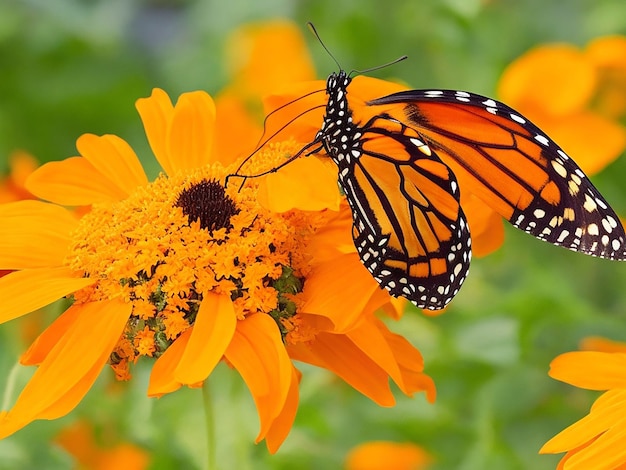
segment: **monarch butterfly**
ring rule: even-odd
[[[468,225],[460,203],[461,191],[470,190],[516,227],[542,240],[593,256],[626,261],[626,234],[616,214],[574,161],[533,123],[508,106],[490,98],[467,92],[450,90],[407,90],[368,100],[350,100],[352,77],[341,69],[327,78],[323,121],[314,139],[284,163],[302,156],[324,151],[338,167],[338,182],[352,211],[354,244],[362,262],[377,282],[393,296],[406,298],[420,308],[441,309],[457,294],[468,273],[471,256],[471,239]]]

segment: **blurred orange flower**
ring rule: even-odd
[[[77,470],[107,470],[111,469],[126,470],[143,470],[148,468],[150,464],[150,456],[145,450],[130,443],[120,442],[109,434],[105,434],[104,438],[107,442],[100,442],[96,440],[94,427],[86,421],[80,420],[65,428],[55,437],[55,442],[67,452],[75,458]]]
[[[538,125],[569,153],[587,174],[597,173],[618,157],[626,147],[626,129],[616,119],[623,116],[626,109],[626,38],[618,35],[594,39],[584,50],[568,44],[555,44],[543,45],[531,50],[510,64],[504,72],[498,85],[498,95],[506,103],[524,114]]]
[[[25,187],[25,182],[28,177],[38,166],[37,160],[30,154],[20,150],[12,153],[9,157],[9,172],[8,176],[4,178],[0,178],[0,203],[35,198]]]
[[[237,28],[229,37],[227,43],[227,67],[231,77],[230,83],[216,96],[215,101],[218,114],[228,113],[233,121],[220,120],[216,123],[215,148],[217,154],[224,152],[237,156],[247,155],[254,150],[254,145],[262,135],[263,110],[261,104],[261,97],[288,83],[314,79],[315,73],[312,62],[299,28],[288,20],[274,20],[262,22],[252,23]]]
[[[410,443],[400,443],[385,441],[373,441],[361,444],[352,449],[346,457],[345,468],[347,470],[424,470],[432,461],[432,457],[425,451],[417,445]]]
[[[611,470],[626,469],[626,403],[626,352],[608,352],[582,351],[562,354],[552,361],[550,372],[551,377],[575,386],[591,390],[606,390],[603,394],[596,400],[588,415],[570,426],[547,442],[539,453],[567,453],[558,465],[558,470]]]
[[[584,338],[580,341],[579,349],[585,351],[593,351],[610,353],[617,352],[626,353],[626,343],[607,339],[602,337],[596,336],[593,336]]]

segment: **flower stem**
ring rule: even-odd
[[[209,382],[207,377],[202,386],[202,394],[206,425],[207,447],[207,470],[217,470],[216,461],[216,447],[215,422],[213,402]]]
[[[3,396],[1,405],[0,410],[7,410],[13,397],[14,387],[15,389],[15,384],[20,368],[19,362],[16,362],[12,368],[8,376],[7,382]]]

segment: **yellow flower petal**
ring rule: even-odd
[[[538,110],[554,117],[566,115],[583,109],[590,100],[596,87],[597,80],[595,67],[576,47],[564,44],[543,45],[531,50],[511,63],[502,75],[498,87],[498,95],[502,101],[533,118],[533,111]]]
[[[229,296],[224,294],[205,293],[201,304],[186,348],[175,371],[175,379],[184,384],[191,384],[203,381],[207,378],[221,359],[236,329],[237,319],[233,304]]]
[[[390,377],[401,389],[406,390],[406,387],[394,354],[385,338],[374,321],[363,322],[357,327],[346,333],[346,336],[359,348],[375,363],[387,373]]]
[[[70,239],[70,233],[77,227],[77,219],[67,210],[58,206],[37,201],[27,200],[4,204],[0,206],[0,261],[0,269],[19,269],[58,266],[62,265]]]
[[[159,397],[165,394],[170,393],[180,388],[182,384],[175,379],[175,372],[185,351],[187,345],[192,332],[192,329],[188,329],[175,340],[159,358],[155,363],[152,368],[147,394],[151,397]]]
[[[52,419],[65,414],[75,407],[97,377],[97,373],[105,364],[112,350],[119,338],[130,315],[132,306],[117,300],[111,300],[71,306],[81,310],[75,321],[40,365],[18,398],[14,406],[0,422],[0,437],[5,437],[36,419],[43,418]]]
[[[588,351],[577,351],[559,355],[551,362],[549,375],[556,379],[578,387],[594,390],[606,390],[614,388],[626,388],[626,376],[624,372],[626,368],[626,353],[608,353]]]
[[[77,308],[68,308],[62,315],[56,318],[54,322],[43,331],[35,340],[28,349],[20,358],[21,365],[39,365],[45,358],[57,343],[59,338],[63,336],[75,321],[78,316],[82,311]]]
[[[294,208],[307,211],[316,211],[327,209],[338,211],[340,206],[341,198],[337,185],[337,168],[330,160],[326,162],[322,159],[314,157],[301,157],[282,168],[278,172],[270,174],[263,178],[259,186],[258,200],[261,205],[275,212],[285,212]]]
[[[94,364],[91,368],[82,370],[80,379],[78,378],[76,384],[69,388],[55,401],[47,407],[38,413],[35,419],[45,419],[50,420],[57,419],[64,416],[75,408],[86,394],[96,380],[110,356],[110,350],[107,350]],[[45,365],[41,363],[40,367]]]
[[[62,161],[46,163],[34,172],[28,179],[26,185],[29,190],[38,197],[61,205],[74,206],[82,206],[100,202],[122,200],[125,196],[124,192],[115,185],[111,184],[110,180],[101,173],[86,159],[82,157],[72,157]]]
[[[303,292],[304,303],[302,307],[302,312],[326,316],[333,321],[336,333],[344,332],[348,330],[361,320],[363,312],[371,299],[375,299],[376,308],[385,304],[389,298],[387,292],[381,289],[368,271],[363,267],[356,252],[338,257],[331,261],[318,265],[308,277]],[[350,283],[334,283],[327,280],[332,279],[351,279]]]
[[[260,420],[261,428],[256,440],[258,442],[265,437],[274,419],[283,408],[290,389],[292,377],[292,366],[289,357],[285,351],[277,325],[270,316],[263,314],[253,314],[238,322],[236,332],[225,353],[225,357],[241,375],[251,392],[256,404]]]
[[[168,127],[172,117],[174,108],[169,97],[165,91],[155,88],[149,98],[144,98],[137,100],[136,107],[141,117],[147,138],[154,154],[166,174],[173,175],[176,168],[176,164],[170,156],[167,143],[168,139]]]
[[[216,113],[215,105],[211,97],[206,92],[198,91],[182,94],[176,104],[170,126],[168,145],[168,150],[174,170],[190,170],[202,167],[212,162],[212,155],[214,128]]]
[[[277,142],[286,141],[290,138],[297,142],[311,142],[319,130],[320,124],[323,120],[326,98],[325,92],[326,86],[325,81],[317,80],[316,81],[291,83],[280,88],[280,93],[265,96],[263,102],[266,115],[269,115],[265,123],[265,135],[270,136],[277,135],[271,140]]]
[[[388,375],[369,358],[366,354],[344,335],[338,334],[319,333],[313,342],[307,345],[301,343],[289,346],[289,355],[295,360],[299,360],[331,371],[340,377],[351,386],[381,406],[389,407],[395,405],[395,399],[389,386]]]
[[[254,149],[262,133],[261,122],[254,119],[239,96],[227,90],[222,92],[215,98],[216,114],[214,152],[215,160],[221,162],[226,168],[239,157],[249,155]]]
[[[597,400],[589,414],[577,422],[573,424],[552,438],[540,449],[539,453],[559,453],[578,448],[591,441],[612,427],[616,425],[616,417],[622,416],[625,402],[626,402],[626,390],[612,390],[605,393]]]
[[[139,187],[144,186],[148,181],[140,162],[133,149],[122,139],[114,135],[97,136],[92,134],[84,134],[77,141],[77,147],[82,156],[88,160],[96,170],[109,180],[110,184],[118,188],[126,197]]]
[[[609,429],[595,440],[593,444],[571,456],[567,463],[567,470],[573,470],[602,469],[623,469],[626,461],[626,447],[624,443],[626,439],[626,428],[624,419],[615,419],[614,416],[613,421],[614,426]],[[614,410],[617,412],[621,411],[623,414],[623,404],[621,410]]]
[[[436,390],[434,382],[429,376],[423,373],[424,363],[421,353],[416,348],[411,345],[409,341],[402,336],[391,332],[381,323],[380,330],[393,352],[401,372],[405,386],[401,391],[410,396],[414,393],[424,391],[427,399],[430,403],[434,403],[436,396]]]
[[[342,255],[356,252],[352,235],[352,227],[353,221],[351,211],[347,203],[343,199],[339,212],[327,221],[325,225],[317,230],[310,242],[311,251],[314,255],[316,263],[322,263],[333,260]]]
[[[0,322],[5,322],[50,304],[55,301],[80,289],[96,282],[96,280],[87,278],[77,278],[69,268],[59,267],[55,268],[38,268],[12,272],[0,278]]]
[[[265,437],[267,447],[270,453],[274,454],[286,438],[292,428],[295,418],[299,401],[299,383],[301,374],[294,366],[292,369],[292,376],[288,394],[283,407],[280,413],[272,423]]]

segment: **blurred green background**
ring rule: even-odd
[[[153,87],[162,87],[172,95],[199,88],[215,93],[228,83],[223,46],[230,31],[246,22],[280,17],[293,19],[304,30],[321,79],[336,67],[305,28],[305,21],[314,22],[327,45],[345,68],[369,68],[407,53],[409,60],[375,76],[392,75],[416,88],[454,88],[495,96],[496,83],[506,65],[531,47],[547,42],[566,42],[581,46],[592,38],[606,34],[626,34],[626,5],[623,0],[419,0],[378,1],[284,0],[253,1],[3,0],[0,4],[0,175],[7,171],[7,156],[16,149],[26,150],[43,162],[75,155],[75,139],[84,132],[117,134],[130,142],[154,173],[156,169],[133,104],[137,98],[147,96]],[[221,468],[276,469],[340,469],[346,453],[355,445],[368,440],[410,441],[426,448],[435,458],[433,470],[554,469],[559,457],[536,455],[544,441],[584,415],[596,395],[554,381],[547,376],[549,361],[562,352],[574,350],[583,336],[598,335],[626,341],[626,265],[581,256],[540,242],[509,228],[504,246],[494,254],[474,261],[466,285],[444,316],[429,318],[413,310],[390,328],[405,335],[424,354],[427,372],[435,379],[439,395],[435,405],[427,404],[421,395],[411,400],[399,394],[396,408],[382,409],[322,370],[306,368],[301,390],[301,403],[295,427],[277,455],[269,456],[263,444],[253,446],[258,424],[252,401],[239,377],[222,366],[210,379],[217,405],[218,458]],[[72,458],[51,441],[60,430],[82,417],[99,428],[113,428],[121,439],[136,444],[151,453],[151,469],[203,468],[205,435],[199,390],[182,390],[156,401],[145,397],[150,364],[139,363],[132,381],[113,390],[108,369],[74,413],[57,421],[35,423],[0,443],[0,469],[74,469]],[[24,346],[17,334],[19,320],[0,327],[0,391],[14,372],[18,392],[28,377],[29,371],[10,372]],[[593,180],[619,213],[626,216],[626,158],[622,157]],[[11,404],[15,390],[4,394]],[[602,136],[590,135],[589,139],[601,142]],[[47,311],[45,323],[56,313]]]

